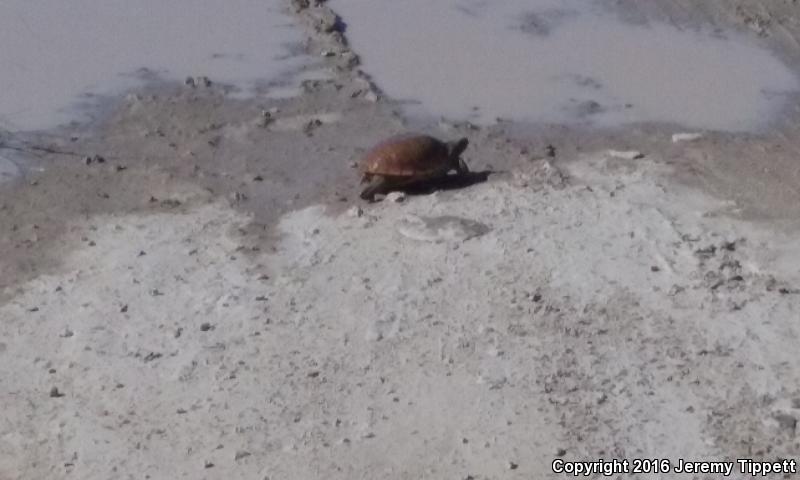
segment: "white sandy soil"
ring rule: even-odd
[[[793,417],[800,413],[796,356],[800,256],[791,237],[721,216],[728,204],[660,181],[661,167],[648,160],[619,160],[600,153],[584,157],[566,176],[547,163],[506,183],[485,184],[445,197],[435,194],[333,215],[318,205],[282,217],[279,226],[282,236],[274,254],[255,251],[238,230],[249,218],[189,188],[183,196],[189,206],[177,213],[96,217],[74,224],[62,240],[69,253],[61,270],[18,286],[14,299],[0,308],[0,375],[4,380],[0,476],[34,478],[410,478],[561,478],[548,472],[557,455],[576,460],[606,457],[718,458],[739,455],[787,456],[795,450]]]

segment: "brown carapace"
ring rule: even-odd
[[[470,171],[460,156],[468,145],[468,139],[462,138],[453,142],[443,142],[429,135],[409,134],[390,138],[373,147],[365,156],[362,162],[362,183],[370,183],[361,193],[361,198],[372,201],[376,195],[386,193],[419,182],[446,176],[452,171],[462,175]]]

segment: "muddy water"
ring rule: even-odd
[[[10,159],[0,156],[0,185],[4,182],[8,181],[18,176],[19,170],[16,165]]]
[[[498,118],[554,123],[579,123],[612,127],[635,122],[670,122],[700,128],[734,131],[758,129],[781,108],[789,93],[798,89],[797,77],[771,53],[755,45],[752,38],[730,32],[691,31],[664,24],[627,25],[589,1],[565,0],[507,0],[501,3],[484,0],[334,0],[330,3],[347,25],[346,35],[364,62],[364,67],[388,95],[407,101],[409,113],[465,119],[486,124]]]
[[[218,83],[227,83],[237,87],[239,93],[251,93],[268,79],[279,81],[309,60],[300,56],[303,34],[292,25],[292,19],[282,13],[283,2],[279,0],[172,0],[168,1],[154,0],[2,0],[0,9],[0,128],[19,130],[48,128],[77,118],[75,106],[94,104],[98,96],[115,94],[156,76],[180,81],[188,76],[206,76]],[[280,95],[286,95],[285,85],[280,85]],[[262,84],[262,91],[270,93]]]

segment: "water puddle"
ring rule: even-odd
[[[769,52],[752,44],[751,39],[735,33],[690,31],[664,24],[636,25],[624,23],[589,0],[509,0],[494,2],[487,0],[332,0],[331,5],[342,17],[347,27],[346,35],[378,85],[390,96],[407,102],[408,114],[433,114],[485,124],[494,122],[496,118],[553,123],[582,123],[601,126],[614,126],[636,122],[670,122],[697,128],[736,131],[756,129],[779,111],[788,94],[798,89],[798,81],[793,72]]]
[[[9,159],[0,156],[0,184],[9,181],[18,177],[20,173],[19,169],[16,164]]]
[[[281,96],[288,94],[285,88],[291,74],[310,62],[310,58],[301,56],[302,33],[292,25],[292,18],[282,13],[283,0],[134,0],[3,0],[0,4],[0,98],[0,127],[12,130],[28,130],[52,127],[76,119],[76,107],[91,105],[104,95],[114,95],[155,77],[179,81],[189,76],[206,76],[215,82],[234,85],[242,95],[258,91],[269,94],[271,86],[279,87]]]

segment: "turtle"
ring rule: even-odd
[[[416,134],[406,134],[389,138],[381,142],[368,151],[362,161],[362,183],[369,183],[360,194],[361,199],[373,201],[375,195],[383,193],[418,182],[444,177],[454,170],[460,175],[468,173],[470,169],[460,157],[469,144],[467,137],[455,141],[445,142],[428,135]]]

